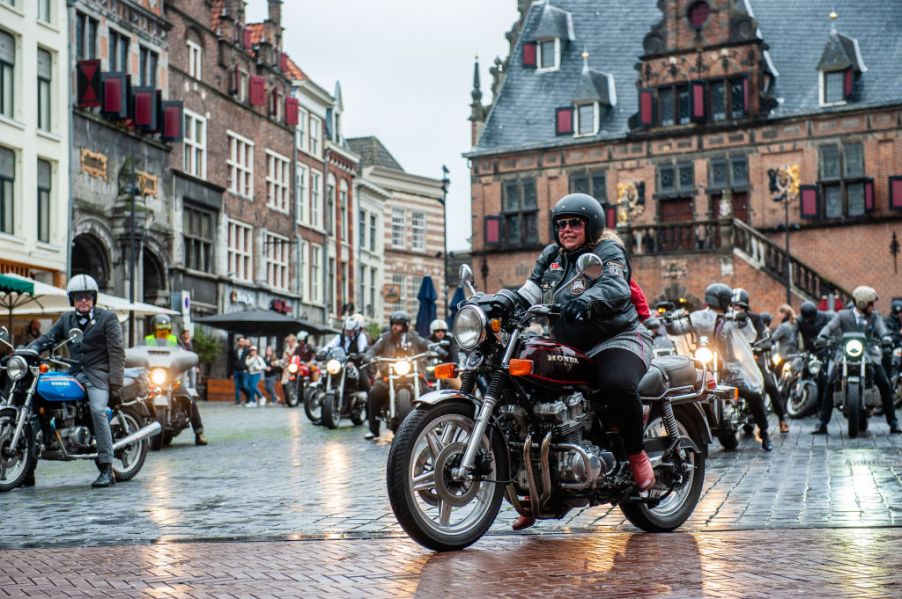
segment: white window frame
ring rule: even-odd
[[[310,174],[311,174],[310,183],[311,195],[310,226],[323,230],[322,182],[322,172],[311,169]]]
[[[248,101],[249,85],[249,75],[247,71],[240,69],[238,71],[238,91],[237,95],[238,102],[244,103]]]
[[[847,104],[847,100],[843,99],[838,101],[828,102],[826,97],[827,87],[827,74],[841,73],[844,78],[844,70],[840,70],[838,71],[821,71],[819,79],[819,92],[820,106],[824,107],[841,106]],[[844,85],[844,82],[840,85]]]
[[[290,285],[289,268],[289,255],[290,247],[288,238],[277,234],[273,233],[267,231],[265,235],[265,247],[266,281],[269,286],[276,289],[288,290]]]
[[[188,39],[186,42],[188,57],[188,75],[197,80],[202,80],[203,50],[201,46],[192,40]]]
[[[309,147],[307,135],[308,129],[309,112],[301,107],[299,110],[297,130],[297,146],[299,151],[307,152]]]
[[[406,275],[400,274],[392,274],[392,284],[398,286],[399,290],[399,303],[403,308],[406,302],[407,296],[407,279]]]
[[[289,199],[290,159],[270,150],[266,150],[267,168],[266,184],[267,188],[267,207],[275,211],[285,214],[289,213],[290,204]]]
[[[310,293],[310,243],[306,240],[300,240],[300,252],[299,287],[303,299],[308,302],[311,300]]]
[[[229,149],[227,164],[229,168],[229,191],[242,198],[253,200],[254,192],[253,166],[254,162],[254,142],[230,130],[227,130]]]
[[[8,36],[11,41],[12,47],[12,63],[4,59],[0,64],[0,93],[2,93],[2,97],[0,97],[0,115],[10,119],[14,118],[17,104],[17,90],[20,86],[16,76],[16,63],[19,58],[16,36],[10,31],[3,29],[0,31],[4,36]]]
[[[599,117],[600,114],[598,102],[587,103],[587,102],[574,104],[574,137],[588,137],[596,135],[598,131]],[[580,130],[581,121],[580,116],[580,108],[587,106],[592,106],[593,118],[592,127],[590,132],[581,133]]]
[[[207,119],[185,108],[184,112],[183,163],[183,170],[188,174],[206,180],[206,165],[207,152],[206,143]],[[202,125],[202,134],[200,140],[196,139],[198,122]]]
[[[39,67],[37,67],[36,79],[37,85],[37,96],[35,100],[37,105],[37,120],[36,124],[38,129],[47,132],[52,131],[55,123],[54,112],[54,88],[53,73],[55,65],[55,58],[54,53],[47,49],[39,46],[36,51],[36,65],[40,63],[41,52],[45,54],[49,63],[48,68],[48,77],[42,77],[40,71]]]
[[[349,226],[350,222],[349,217],[349,190],[346,179],[342,179],[339,184],[339,203],[341,234],[341,241],[350,241],[349,232]]]
[[[309,171],[307,166],[297,161],[296,166],[296,191],[297,195],[296,202],[296,220],[297,224],[308,224],[309,210]]]
[[[253,247],[254,243],[253,226],[230,218],[228,222],[227,244],[228,266],[228,273],[236,279],[249,282],[253,282]]]
[[[413,211],[411,214],[411,248],[414,250],[425,251],[426,247],[426,233],[427,229],[426,224],[426,213],[422,211]],[[421,220],[420,224],[417,220]]]
[[[309,139],[309,153],[317,157],[321,157],[322,145],[322,119],[315,115],[310,114]]]
[[[53,16],[54,11],[52,6],[56,3],[51,0],[38,0],[38,20],[44,23],[50,24],[54,23]]]
[[[379,215],[375,211],[369,214],[368,226],[369,230],[368,247],[371,252],[376,252],[378,247],[377,239],[379,228]]]
[[[406,240],[405,229],[405,211],[401,208],[392,208],[391,239],[392,244],[392,248],[404,249]]]
[[[376,296],[377,274],[377,269],[374,267],[370,267],[370,281],[369,294],[368,298],[370,301],[368,305],[371,309],[369,310],[367,315],[372,318],[376,315],[376,307],[377,301]]]
[[[547,38],[536,41],[536,71],[540,73],[545,72],[551,72],[559,70],[561,61],[561,46],[559,38]],[[543,43],[546,43],[554,41],[554,59],[552,65],[548,67],[542,67]]]
[[[310,295],[312,303],[322,305],[324,301],[323,296],[322,278],[323,258],[323,247],[316,244],[311,244],[311,260],[310,265],[311,269],[310,273],[311,291]]]

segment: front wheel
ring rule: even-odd
[[[341,418],[341,399],[338,393],[334,391],[330,391],[326,393],[322,403],[322,422],[327,428],[332,429],[338,428]]]
[[[701,451],[696,453],[688,449],[680,450],[681,463],[673,459],[659,463],[655,469],[656,481],[652,491],[667,495],[653,508],[644,503],[622,503],[619,508],[630,522],[646,532],[669,532],[679,527],[689,518],[698,502],[704,482],[705,472],[705,458],[704,443],[699,418],[687,409],[674,410],[680,436],[692,439]],[[659,410],[650,420],[645,430],[645,438],[667,436],[662,414]],[[663,455],[648,455],[654,463],[661,460]]]
[[[142,439],[123,448],[115,453],[112,467],[117,481],[127,481],[133,479],[143,467],[149,447],[148,439]],[[121,413],[121,421],[118,414],[111,422],[111,430],[114,443],[119,440],[139,430],[144,419],[139,413],[132,409],[124,409]]]
[[[480,441],[480,461],[488,466],[481,479],[458,481],[452,474],[461,462],[475,425],[473,404],[462,401],[447,401],[432,407],[418,407],[403,421],[394,438],[387,461],[387,488],[392,509],[398,521],[410,537],[425,547],[439,551],[464,549],[483,536],[497,516],[504,493],[504,485],[494,482],[507,480],[509,467],[503,434],[496,430],[493,435],[487,431]]]
[[[845,407],[848,423],[848,434],[850,438],[856,438],[860,431],[860,418],[862,418],[860,400],[861,398],[860,387],[858,383],[848,383],[846,386]]]
[[[304,399],[304,410],[307,417],[314,425],[322,425],[322,406],[324,393],[318,388],[311,388],[306,391]]]
[[[16,446],[12,446],[16,422],[14,412],[0,414],[0,492],[7,492],[21,485],[29,473],[33,472],[37,461],[37,449],[35,441],[35,434],[30,423],[26,422]]]
[[[290,408],[298,407],[299,402],[299,395],[298,384],[294,381],[289,381],[286,385],[286,406]]]
[[[817,396],[818,398],[817,385],[813,381],[806,379],[793,384],[786,402],[786,411],[790,418],[802,418],[816,411],[817,407]]]

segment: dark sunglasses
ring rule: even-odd
[[[79,293],[73,293],[72,298],[75,302],[88,300],[93,298],[93,293],[87,292],[83,292]]]
[[[556,229],[560,230],[564,229],[568,227],[572,229],[579,229],[584,227],[585,223],[582,219],[576,218],[570,219],[560,219],[555,221],[554,225]]]

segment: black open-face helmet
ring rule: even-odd
[[[573,193],[564,196],[557,202],[551,212],[552,226],[559,218],[576,217],[583,219],[586,223],[586,244],[593,244],[602,233],[606,225],[605,213],[598,201],[590,195],[582,193]],[[553,231],[555,242],[561,244],[557,229],[553,226]]]
[[[750,300],[749,293],[743,288],[734,288],[732,295],[732,301],[733,305],[734,305],[747,310],[750,309]]]
[[[710,307],[725,312],[730,308],[732,297],[732,290],[728,285],[721,283],[714,283],[705,288],[704,299],[705,303]]]
[[[891,303],[891,310],[892,314],[898,315],[898,314],[902,313],[902,298],[894,298]]]
[[[391,314],[389,324],[392,325],[399,324],[403,325],[405,331],[409,328],[409,324],[410,318],[406,311],[401,310],[397,310]]]
[[[768,312],[761,312],[760,315],[761,320],[763,324],[767,327],[771,326],[772,320],[772,315]]]
[[[804,301],[800,307],[800,313],[803,320],[811,322],[816,318],[818,310],[816,305],[811,301]]]

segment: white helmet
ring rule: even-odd
[[[430,334],[434,334],[436,331],[441,330],[448,331],[448,326],[447,322],[441,319],[434,319],[430,324],[429,331],[430,329]]]
[[[93,302],[96,303],[99,290],[96,280],[90,276],[85,274],[80,274],[71,278],[68,283],[66,289],[70,304],[70,306],[74,306],[75,302],[73,296],[74,293],[83,292],[91,292],[93,297]]]
[[[344,322],[344,331],[351,331],[356,334],[362,327],[361,320],[355,317],[356,316],[352,316],[347,318]]]
[[[864,311],[868,304],[876,302],[878,300],[878,296],[876,292],[872,287],[864,286],[859,286],[853,290],[852,295],[856,306],[859,310]]]

